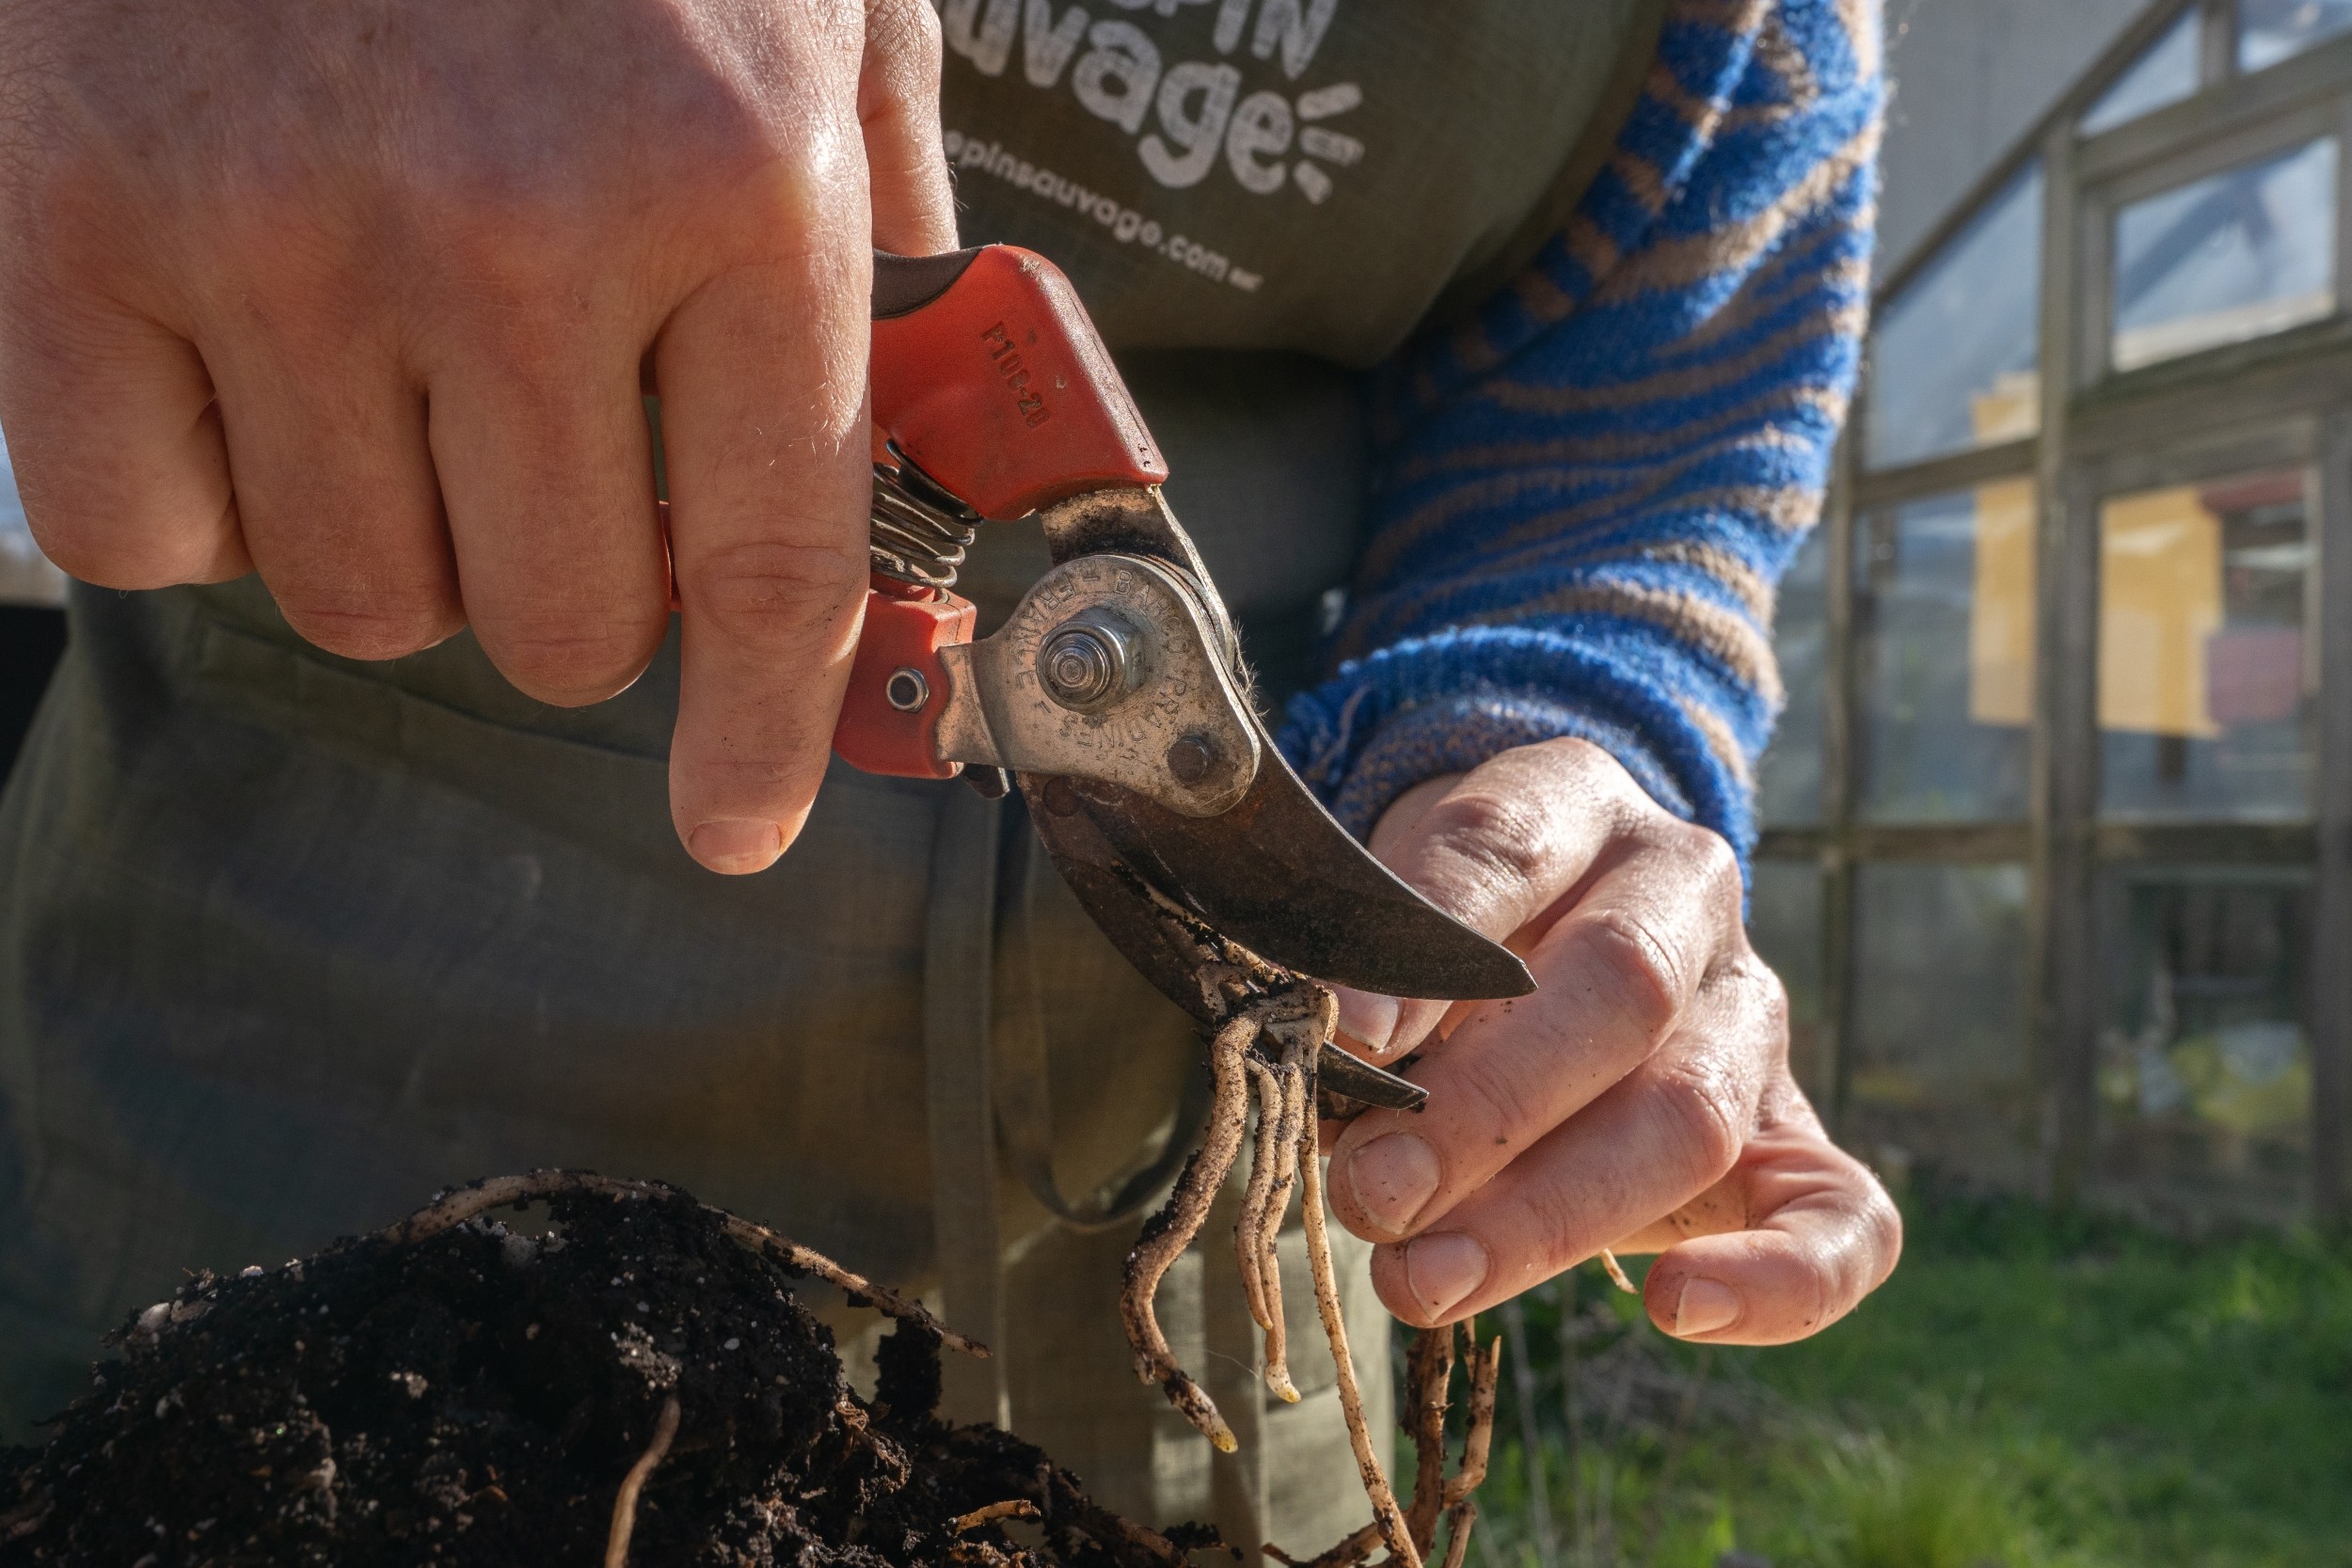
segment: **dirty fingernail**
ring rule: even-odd
[[[1377,1137],[1355,1150],[1348,1161],[1348,1177],[1353,1196],[1362,1213],[1377,1229],[1390,1234],[1403,1234],[1434,1196],[1441,1179],[1441,1165],[1431,1145],[1417,1133],[1398,1132]]]
[[[782,853],[783,842],[781,830],[774,822],[732,818],[707,821],[694,829],[689,838],[689,848],[695,858],[710,869],[727,874],[744,874],[767,869]]]
[[[1740,1294],[1723,1283],[1695,1275],[1685,1281],[1677,1299],[1673,1332],[1677,1337],[1686,1338],[1718,1331],[1736,1323],[1745,1310]]]
[[[1441,1321],[1484,1283],[1490,1264],[1485,1245],[1467,1233],[1448,1232],[1421,1237],[1408,1244],[1406,1251],[1406,1284],[1416,1303],[1429,1319]]]
[[[1377,1055],[1385,1053],[1394,1033],[1400,1014],[1400,1004],[1396,999],[1343,988],[1334,988],[1338,1003],[1338,1030]]]

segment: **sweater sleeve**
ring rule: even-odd
[[[1468,319],[1411,342],[1376,378],[1380,437],[1370,538],[1330,650],[1336,673],[1290,705],[1281,745],[1307,780],[1359,835],[1408,786],[1525,743],[1579,736],[1609,749],[1663,807],[1720,832],[1745,857],[1754,838],[1753,771],[1783,701],[1769,633],[1777,581],[1820,513],[1833,450],[1856,372],[1867,307],[1883,85],[1875,0],[1671,0],[1652,72],[1610,159],[1567,223],[1522,275]]]

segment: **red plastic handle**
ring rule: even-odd
[[[973,640],[976,607],[960,597],[876,578],[867,595],[864,626],[833,741],[833,750],[850,765],[869,773],[918,778],[955,778],[962,764],[938,761],[934,738],[949,688],[939,649]]]
[[[903,258],[876,253],[871,372],[875,458],[893,463],[892,448],[985,517],[1009,520],[1089,489],[1158,484],[1168,477],[1165,463],[1071,283],[1045,259],[1014,246],[993,245],[937,257]],[[865,771],[905,777],[953,778],[961,765],[937,761],[934,736],[949,688],[939,648],[972,640],[975,608],[960,597],[877,578],[867,598],[865,624],[834,739],[835,753]]]
[[[989,518],[1014,518],[1088,489],[1160,484],[1168,476],[1165,462],[1070,281],[1049,261],[1016,246],[990,245],[948,257],[906,259],[878,255],[870,377],[876,429],[934,480]]]

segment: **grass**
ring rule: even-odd
[[[1895,1278],[1852,1317],[1807,1343],[1776,1349],[1697,1351],[1667,1341],[1591,1270],[1527,1301],[1521,1327],[1533,1389],[1523,1398],[1507,1357],[1495,1466],[1471,1561],[1487,1568],[1708,1568],[1733,1552],[1785,1568],[2352,1568],[2352,1249],[2309,1238],[2247,1234],[2185,1242],[2116,1222],[2058,1216],[2026,1201],[1942,1194],[1909,1200],[1907,1255]],[[1528,1481],[1521,1409],[1535,1418],[1550,1519],[1549,1553]]]

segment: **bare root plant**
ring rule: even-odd
[[[1154,1314],[1160,1280],[1196,1237],[1248,1140],[1251,1162],[1234,1233],[1236,1259],[1248,1309],[1264,1336],[1263,1378],[1269,1390],[1287,1402],[1300,1399],[1287,1367],[1287,1334],[1277,1241],[1295,1189],[1301,1195],[1307,1250],[1319,1316],[1335,1362],[1338,1395],[1374,1520],[1314,1560],[1314,1568],[1351,1568],[1382,1544],[1401,1568],[1423,1568],[1441,1514],[1451,1529],[1445,1568],[1461,1568],[1490,1444],[1501,1342],[1481,1350],[1473,1334],[1462,1355],[1470,1388],[1469,1434],[1462,1461],[1452,1480],[1440,1480],[1447,1391],[1454,1358],[1451,1327],[1420,1336],[1413,1354],[1417,1411],[1436,1410],[1413,1428],[1422,1457],[1413,1515],[1402,1510],[1377,1455],[1350,1353],[1327,1232],[1317,1133],[1317,1059],[1335,1033],[1338,1008],[1331,991],[1265,962],[1139,886],[1190,942],[1203,996],[1218,1022],[1209,1043],[1213,1100],[1205,1130],[1166,1204],[1149,1219],[1127,1259],[1120,1311],[1140,1380],[1155,1386],[1221,1451],[1232,1452],[1237,1441],[1209,1395],[1177,1360]],[[1252,1101],[1257,1112],[1255,1139],[1248,1138]]]

